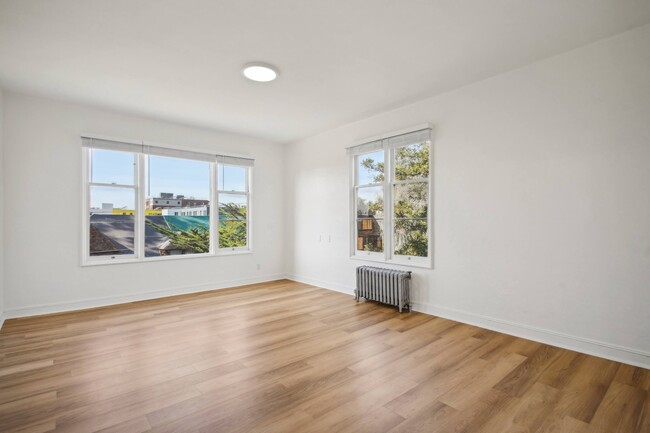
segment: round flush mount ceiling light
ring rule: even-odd
[[[252,62],[244,65],[242,69],[242,74],[250,80],[258,82],[269,82],[274,80],[277,78],[278,74],[277,68],[271,65],[265,63],[257,62]]]

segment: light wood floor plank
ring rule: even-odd
[[[398,312],[393,308],[368,302],[356,303],[349,296],[290,281],[280,281],[73,312],[7,320],[0,334],[0,431],[31,433],[140,433],[351,432],[384,433],[412,432],[496,433],[650,433],[650,371],[423,314]]]

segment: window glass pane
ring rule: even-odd
[[[428,235],[427,237],[428,224],[426,219],[396,219],[394,222],[394,235],[393,239],[394,245],[394,253],[397,255],[402,255],[422,257],[427,257],[428,253]]]
[[[379,187],[363,187],[357,189],[357,217],[362,218],[366,217],[383,218],[384,207],[383,196],[383,187],[377,186]]]
[[[246,220],[247,216],[247,196],[240,194],[229,194],[221,193],[219,196],[219,220]]]
[[[413,144],[395,149],[395,179],[399,181],[422,178],[428,178],[429,174],[429,141]]]
[[[428,213],[428,182],[420,182],[416,183],[411,183],[394,185],[394,216],[397,218],[426,218]]]
[[[219,196],[219,248],[234,248],[247,246],[247,226],[246,221],[248,214],[247,195],[241,194],[229,194],[221,193]]]
[[[234,248],[247,246],[247,225],[246,221],[220,220],[219,223],[219,248]]]
[[[226,191],[230,191],[247,192],[246,184],[247,170],[247,167],[225,165],[219,164],[218,167],[218,184],[219,190]]]
[[[90,181],[94,183],[103,183],[129,185],[134,185],[135,173],[135,154],[127,152],[112,151],[99,149],[91,149],[91,177]]]
[[[357,220],[357,232],[356,249],[360,251],[383,252],[383,219],[367,218],[361,218]]]
[[[210,249],[210,162],[150,155],[148,159],[148,179],[145,214],[145,257],[208,253]]]
[[[384,150],[380,150],[371,153],[358,155],[356,160],[357,168],[357,185],[363,185],[383,182],[384,178]]]
[[[123,255],[134,254],[135,189],[129,188],[120,188],[96,186],[90,186],[89,231],[89,252],[90,256],[113,255]]]

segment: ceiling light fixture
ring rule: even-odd
[[[250,80],[258,82],[269,82],[274,80],[277,78],[278,74],[277,68],[271,65],[259,62],[255,62],[253,63],[249,63],[244,65],[242,69],[242,74]]]

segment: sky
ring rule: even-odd
[[[210,200],[210,163],[206,162],[156,156],[149,156],[149,166],[146,191],[147,197],[159,197],[161,192],[167,192],[175,195],[183,195],[187,198]],[[91,182],[129,185],[133,185],[135,181],[135,156],[131,153],[93,149],[91,173]],[[135,209],[135,198],[133,189],[114,187],[104,187],[92,186],[91,191],[91,207],[101,207],[101,203],[113,203],[114,208]],[[244,191],[246,183],[246,171],[245,167],[223,166],[219,165],[218,180],[221,190],[230,191]]]
[[[366,154],[359,155],[357,159],[357,166],[358,180],[357,185],[363,185],[367,184],[376,183],[374,178],[378,173],[375,171],[369,170],[362,165],[361,162],[367,159],[372,159],[376,163],[384,163],[384,150],[378,150],[378,151]]]

